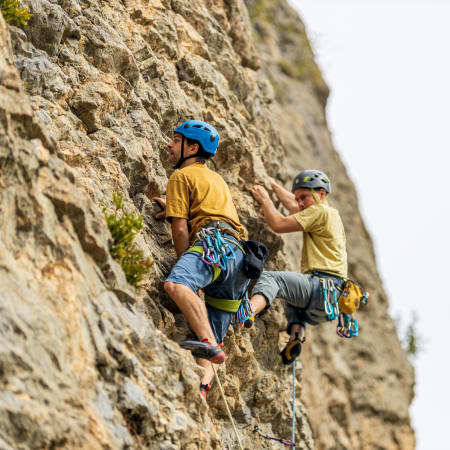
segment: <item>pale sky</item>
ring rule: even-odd
[[[450,163],[450,2],[442,0],[290,0],[305,22],[321,69],[332,91],[328,104],[327,115],[335,145],[357,187],[362,214],[374,241],[378,265],[390,301],[392,317],[400,315],[405,325],[414,309],[419,314],[418,329],[426,339],[425,350],[414,362],[416,369],[416,398],[411,409],[412,419],[416,433],[418,450],[450,450],[448,431],[450,424],[450,340],[447,331],[450,326],[450,291],[445,284],[449,275],[450,239],[449,235],[450,205],[447,192],[450,182],[447,173]]]

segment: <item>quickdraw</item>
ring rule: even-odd
[[[232,322],[232,326],[237,327],[241,323],[246,323],[249,319],[252,323],[255,317],[252,309],[251,304],[248,298],[248,292],[246,291],[243,299],[242,300],[238,310],[233,317]],[[247,323],[245,327],[248,327]]]
[[[357,337],[359,332],[357,320],[352,318],[350,315],[341,313],[339,315],[338,327],[337,325],[336,333],[343,338],[348,338]]]
[[[218,228],[211,227],[209,228],[205,228],[197,233],[197,239],[202,242],[203,249],[203,253],[201,257],[201,260],[208,265],[216,265],[222,270],[227,270],[227,261],[235,259],[235,253],[232,247],[226,242],[228,239],[222,236]]]
[[[339,310],[338,301],[337,290],[332,279],[320,278],[320,281],[322,285],[323,296],[324,300],[324,308],[327,315],[328,320],[336,320],[339,315]],[[333,298],[330,303],[329,295],[333,294]]]

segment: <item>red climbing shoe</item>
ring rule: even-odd
[[[209,384],[200,384],[200,393],[201,395],[205,400],[206,401],[207,392],[211,389],[211,385]]]
[[[198,341],[185,341],[180,344],[180,346],[192,352],[193,356],[211,361],[213,363],[218,364],[222,364],[225,360],[225,353],[220,347],[212,345],[206,338],[202,342]]]

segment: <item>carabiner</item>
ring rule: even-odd
[[[212,247],[209,247],[207,253],[207,258],[212,262],[210,263],[217,264],[218,262],[218,258],[216,253],[214,247],[210,246]]]
[[[323,292],[324,298],[324,307],[325,311],[328,316],[329,320],[332,320],[333,312],[332,308],[328,300],[327,292],[324,288]]]
[[[332,279],[330,278],[329,278],[325,280],[326,283],[324,284],[327,284],[327,289],[330,291],[334,291],[335,289],[334,283]]]
[[[231,257],[229,254],[227,255],[228,259],[235,259],[236,257],[236,255],[234,249],[227,243],[225,243],[225,249],[228,249],[231,255]]]
[[[227,267],[226,259],[224,259],[222,254],[220,252],[218,255],[218,261],[217,263],[222,270],[226,271]]]
[[[336,332],[339,337],[344,338],[345,338],[345,327],[340,327],[339,325],[336,329]]]

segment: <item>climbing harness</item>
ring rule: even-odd
[[[235,240],[222,236],[221,232],[219,227],[215,226],[213,227],[207,227],[198,232],[196,236],[197,237],[196,244],[188,249],[187,252],[194,252],[201,255],[201,259],[204,263],[212,268],[213,272],[213,282],[217,280],[222,271],[226,271],[228,267],[228,263],[236,257],[234,249],[228,244],[231,243],[235,245],[245,254],[243,247]],[[234,313],[238,312],[247,293],[245,293],[243,299],[227,299],[215,298],[205,294],[205,299],[206,303],[215,308],[220,310]],[[240,315],[245,316],[248,310],[248,306],[243,305]]]
[[[331,278],[319,278],[322,288],[324,304],[324,309],[329,321],[338,319],[338,324],[335,332],[342,338],[348,338],[357,337],[359,332],[358,321],[351,315],[359,308],[361,304],[367,304],[369,294],[357,283],[352,280],[347,280],[344,285],[342,291],[339,296],[336,286]]]
[[[222,386],[216,370],[213,364],[211,364],[211,365],[213,369],[216,381],[218,384],[222,399],[223,399],[228,415],[235,433],[238,443],[240,450],[244,450],[241,442],[239,436],[237,429],[230,410],[227,402],[226,399]]]
[[[287,440],[281,439],[283,438],[274,437],[267,435],[260,431],[258,425],[255,425],[253,431],[254,432],[259,434],[263,436],[265,439],[272,440],[279,442],[285,445],[285,446],[294,447],[295,447],[295,442]]]

